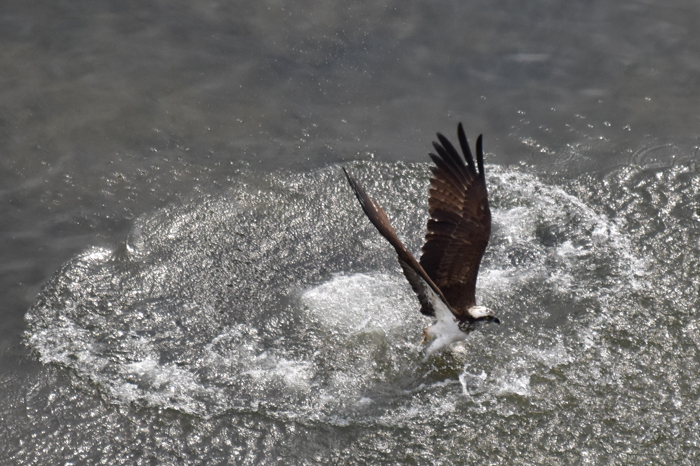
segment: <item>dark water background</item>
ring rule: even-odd
[[[695,464],[699,459],[700,326],[697,322],[700,255],[700,139],[700,6],[691,1],[375,2],[4,1],[0,9],[0,462],[4,464],[312,464],[316,463],[499,464]],[[484,132],[495,225],[478,292],[481,300],[495,308],[506,325],[479,335],[426,364],[417,345],[423,321],[389,250],[362,218],[339,173],[339,163],[350,166],[384,204],[410,247],[418,251],[424,223],[430,142],[436,130],[452,136],[459,120],[472,138]]]

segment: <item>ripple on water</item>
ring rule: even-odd
[[[219,198],[205,198],[189,206],[171,207],[138,220],[122,249],[91,248],[64,266],[46,286],[27,316],[27,341],[43,362],[68,368],[98,388],[111,404],[171,409],[209,419],[227,412],[258,412],[274,418],[341,426],[354,424],[405,427],[438,441],[446,424],[463,426],[455,441],[466,441],[480,428],[495,453],[499,436],[488,429],[508,429],[547,413],[549,426],[574,439],[615,415],[628,442],[630,429],[652,421],[632,414],[647,403],[663,402],[651,393],[661,389],[654,380],[668,380],[667,405],[676,413],[683,404],[682,383],[689,383],[686,369],[659,366],[654,359],[673,360],[679,352],[691,358],[698,350],[696,325],[674,323],[673,313],[646,303],[657,296],[650,285],[665,287],[654,266],[670,253],[688,283],[699,281],[692,257],[664,244],[684,234],[697,250],[697,231],[681,227],[697,215],[697,180],[689,170],[650,176],[642,171],[619,171],[615,179],[583,177],[561,186],[551,185],[524,171],[488,166],[494,225],[477,292],[482,302],[495,309],[505,324],[486,328],[424,364],[418,342],[427,320],[416,311],[418,307],[389,247],[365,220],[336,168],[298,175],[249,176]],[[410,248],[417,253],[426,215],[427,165],[362,163],[351,168],[387,211]],[[675,227],[659,233],[638,226],[650,208],[666,212]],[[681,290],[676,293],[677,305],[690,316],[692,298]],[[618,199],[616,215],[609,215],[607,199]],[[665,423],[666,413],[653,410],[651,417]],[[553,413],[574,412],[577,422]]]

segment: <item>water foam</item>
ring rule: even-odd
[[[264,410],[272,415],[342,424],[368,418],[401,423],[421,414],[455,410],[457,395],[479,403],[497,397],[537,397],[533,381],[576,361],[574,348],[591,346],[583,332],[571,332],[571,320],[561,311],[601,313],[605,306],[604,298],[631,287],[643,269],[617,225],[562,189],[521,171],[489,166],[488,170],[494,223],[493,237],[480,275],[478,298],[497,311],[505,325],[485,329],[421,366],[420,329],[428,323],[396,263],[393,251],[361,216],[353,198],[336,188],[343,179],[329,169],[295,178],[243,184],[226,197],[168,209],[137,221],[123,249],[92,248],[63,267],[47,286],[27,316],[29,327],[27,340],[43,361],[67,367],[99,387],[112,403],[170,408],[207,418],[228,411]],[[369,166],[370,176],[383,180],[387,210],[409,244],[422,236],[424,225],[411,199],[424,199],[426,166],[383,166]],[[617,280],[607,281],[611,271]]]
[[[410,290],[403,276],[380,273],[368,274],[360,273],[351,275],[337,275],[329,281],[307,290],[302,295],[302,301],[314,317],[333,330],[354,333],[378,331],[387,333],[406,324],[408,312],[416,304],[410,295]]]

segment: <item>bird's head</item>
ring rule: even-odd
[[[476,322],[484,324],[489,323],[493,323],[500,324],[500,318],[496,317],[494,311],[489,308],[482,306],[472,306],[468,311],[471,316]]]

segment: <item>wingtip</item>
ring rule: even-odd
[[[341,166],[341,168],[343,171],[349,183],[354,190],[357,183],[350,173],[347,171],[345,167]]]
[[[462,122],[459,122],[458,125],[458,136],[460,139],[463,138],[466,140],[466,134],[464,130]]]
[[[465,160],[469,166],[471,170],[475,170],[474,159],[461,121],[458,125],[457,133],[460,146]]]
[[[436,135],[441,145],[446,149],[448,149],[448,147],[450,144],[449,140],[443,134],[439,132],[437,132]],[[436,144],[434,141],[433,144]]]
[[[357,191],[357,184],[353,177],[348,172],[345,167],[341,166],[341,168],[343,171],[349,184],[356,195],[358,194]]]
[[[483,149],[483,134],[480,134],[477,139],[476,143],[476,147],[477,163],[479,170],[479,174],[483,179],[485,176],[484,172]]]
[[[365,192],[363,188],[345,168],[341,166],[342,169],[355,196],[363,209],[366,213],[367,204],[372,202]]]

